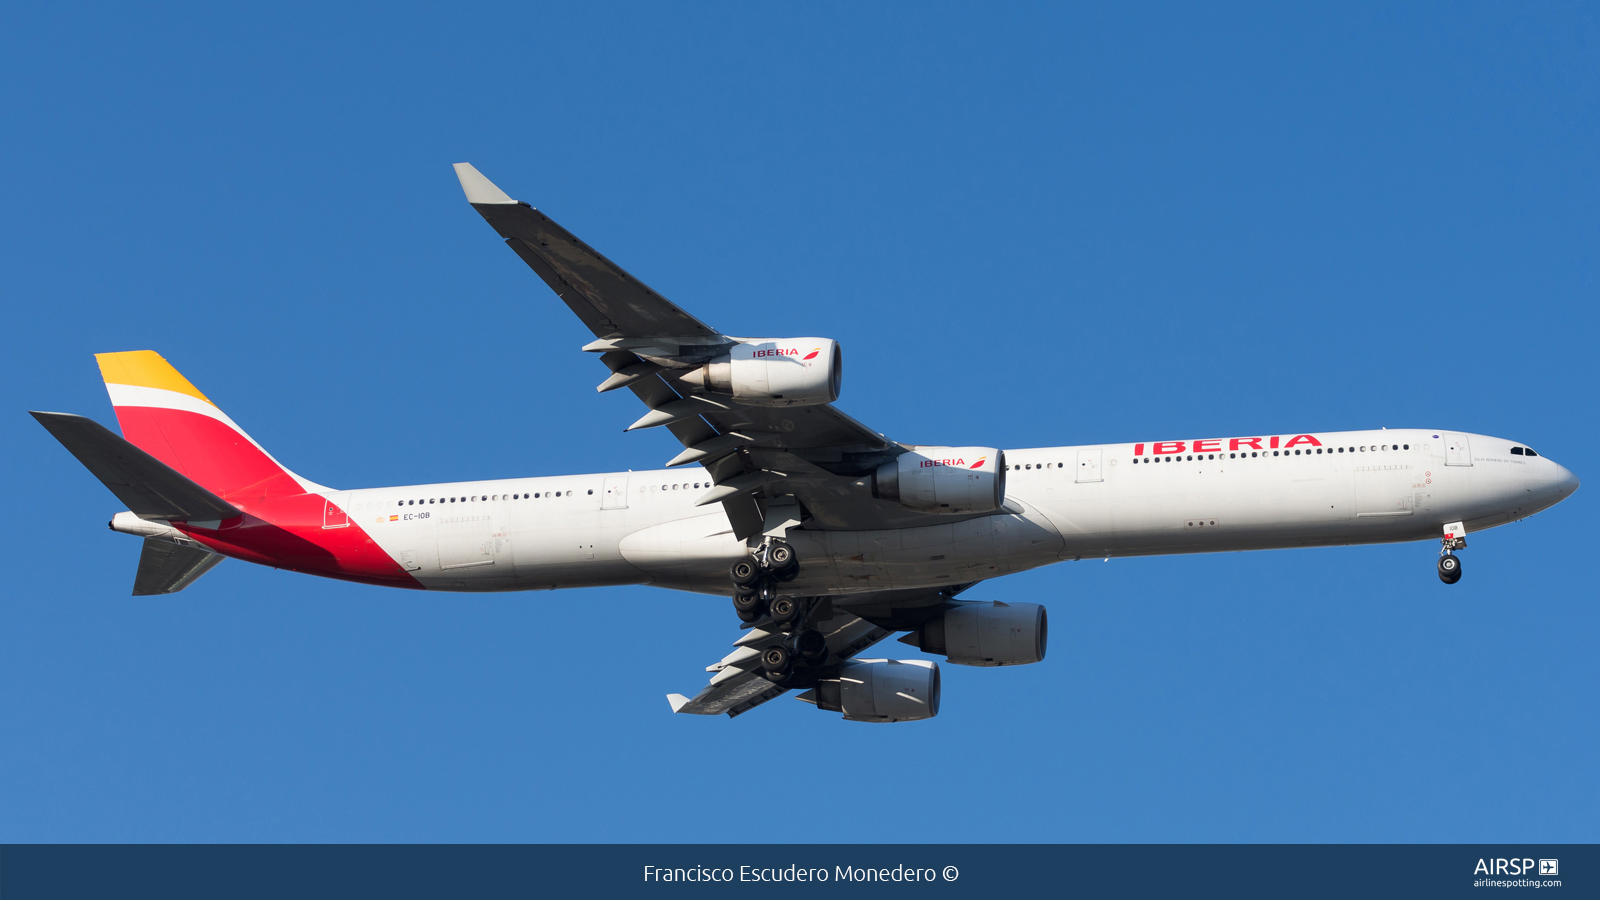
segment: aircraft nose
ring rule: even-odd
[[[1564,466],[1556,464],[1555,486],[1558,493],[1564,498],[1577,490],[1580,485],[1579,479],[1573,472]]]

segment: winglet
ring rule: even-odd
[[[469,163],[455,163],[454,168],[467,199],[472,204],[512,204],[517,203],[490,181]]]
[[[674,713],[679,712],[682,708],[690,702],[689,698],[677,693],[671,693],[666,696]]]

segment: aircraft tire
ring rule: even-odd
[[[1450,553],[1439,558],[1438,567],[1438,573],[1441,580],[1446,584],[1453,584],[1459,581],[1462,573],[1462,568],[1459,558]]]
[[[769,605],[769,613],[777,624],[784,625],[792,623],[800,613],[800,604],[792,598],[782,597],[772,601]]]
[[[734,595],[733,604],[735,609],[742,621],[750,622],[760,618],[764,611],[764,604],[759,594],[754,592],[748,593],[741,592]]]
[[[774,571],[780,571],[791,567],[796,561],[794,550],[791,546],[783,542],[774,542],[769,550],[768,557],[769,567]]]
[[[801,634],[797,640],[797,649],[800,655],[809,662],[816,662],[827,656],[828,648],[825,636],[821,632],[814,630],[807,630]]]
[[[731,578],[736,585],[746,586],[751,585],[758,581],[762,574],[760,568],[753,560],[746,559],[737,561],[731,565],[729,572]]]
[[[766,649],[761,656],[761,663],[769,679],[780,682],[786,680],[792,671],[792,659],[788,648],[781,645],[776,645]]]

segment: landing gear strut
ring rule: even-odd
[[[1454,523],[1445,526],[1445,535],[1442,539],[1442,547],[1437,567],[1439,578],[1446,584],[1454,584],[1460,580],[1462,573],[1461,561],[1454,555],[1454,551],[1465,548],[1464,528],[1461,523]]]

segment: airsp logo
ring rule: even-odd
[[[1533,871],[1535,861],[1530,858],[1499,859],[1479,859],[1473,874],[1496,875],[1511,875],[1515,876],[1529,874]],[[1559,874],[1558,859],[1540,859],[1538,863],[1538,871],[1541,876],[1554,876]]]

